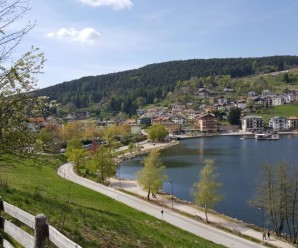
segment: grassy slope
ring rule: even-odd
[[[266,123],[268,123],[269,119],[273,117],[279,116],[283,117],[298,116],[298,105],[296,104],[284,104],[286,105],[277,106],[267,109],[263,109],[260,114],[260,115],[264,117],[265,124]]]
[[[84,247],[191,247],[221,247],[210,242],[197,237],[172,226],[162,221],[135,210],[110,198],[70,182],[59,177],[56,172],[57,165],[62,162],[57,160],[55,165],[51,167],[45,166],[40,168],[28,166],[23,166],[19,165],[14,168],[10,167],[4,168],[0,166],[1,183],[0,194],[4,200],[29,212],[34,215],[42,213],[49,217],[49,223],[60,230],[77,243]],[[5,186],[7,182],[8,187]]]

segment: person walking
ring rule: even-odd
[[[267,234],[267,239],[270,240],[270,231],[268,229]]]
[[[266,233],[264,229],[263,234],[263,240],[266,240]]]

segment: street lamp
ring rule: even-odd
[[[174,199],[173,190],[173,180],[172,178],[170,183],[171,185],[171,195],[172,207],[172,211],[173,209],[173,203]]]
[[[259,210],[262,210],[262,219],[263,225],[263,229],[265,229],[264,215],[264,208],[262,207],[258,207]]]

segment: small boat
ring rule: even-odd
[[[259,133],[255,134],[255,139],[260,140],[279,140],[279,133],[276,131],[272,132],[268,131],[270,132],[263,133]]]

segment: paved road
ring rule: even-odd
[[[194,234],[203,238],[228,247],[243,248],[260,247],[264,247],[260,245],[225,232],[178,214],[168,209],[164,210],[163,216],[162,216],[160,207],[156,206],[145,201],[135,197],[116,190],[102,185],[95,182],[82,177],[77,176],[73,171],[73,167],[71,163],[67,163],[58,168],[58,174],[66,179],[81,185],[108,196],[133,208],[146,213],[157,218],[162,219],[167,222],[175,226]]]

